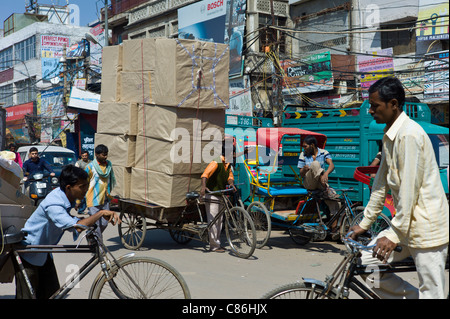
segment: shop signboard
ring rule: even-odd
[[[449,10],[448,1],[441,2],[433,0],[419,0],[419,9],[417,21],[417,26],[420,27],[416,32],[416,41],[424,41],[445,40],[449,40]]]
[[[14,143],[31,143],[30,138],[28,133],[27,124],[24,119],[26,115],[34,115],[34,102],[30,102],[25,104],[17,105],[5,108],[6,112],[6,126],[14,139]]]
[[[294,95],[298,93],[308,93],[333,89],[333,76],[331,62],[331,56],[330,51],[320,53],[311,55],[298,60],[285,60],[281,61],[281,66],[284,71],[283,82],[283,94],[288,95]]]

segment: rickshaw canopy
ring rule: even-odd
[[[326,143],[327,139],[326,135],[310,131],[297,128],[289,128],[282,127],[278,128],[259,128],[257,131],[257,145],[262,145],[266,147],[269,147],[276,151],[279,149],[282,139],[286,134],[291,136],[296,135],[300,135],[301,146],[303,143],[304,138],[311,135],[316,138],[318,143],[317,147],[324,148]]]

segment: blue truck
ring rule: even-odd
[[[365,207],[370,197],[370,186],[354,179],[355,168],[369,165],[380,150],[385,125],[376,123],[368,111],[370,106],[367,100],[357,107],[335,109],[335,108],[307,110],[299,110],[294,106],[289,106],[285,108],[282,126],[287,127],[295,127],[327,135],[326,149],[331,153],[336,169],[330,174],[329,179],[330,186],[337,188],[348,188],[352,187],[357,191],[348,193],[353,202],[359,202]],[[442,184],[446,193],[448,194],[447,170],[449,163],[449,128],[431,124],[431,112],[427,104],[407,102],[404,106],[404,110],[408,115],[422,126],[429,136],[434,148],[436,159],[440,169]],[[269,119],[227,115],[226,119],[225,134],[234,136],[238,153],[256,141],[256,130],[261,127],[273,127],[273,122]],[[238,161],[235,166],[235,177],[240,189],[243,201],[248,205],[251,201],[251,192],[248,174],[243,164]],[[282,150],[284,156],[298,157],[300,150],[300,138],[290,136],[284,138]],[[276,177],[293,177],[292,168],[286,169],[281,167],[271,176]],[[383,213],[389,216],[393,213],[386,208]],[[298,175],[298,169],[294,165],[294,169]]]
[[[357,192],[349,193],[352,200],[361,202],[364,207],[370,198],[370,191],[369,186],[358,181],[353,177],[356,167],[369,166],[372,161],[380,150],[385,124],[377,124],[369,113],[370,104],[367,99],[360,107],[335,109],[319,109],[300,111],[293,107],[286,107],[282,124],[286,127],[296,127],[324,134],[328,137],[326,148],[331,154],[335,165],[335,170],[330,174],[329,179],[330,186],[337,188],[346,188],[353,187]],[[406,102],[404,106],[404,110],[408,116],[421,125],[430,137],[435,153],[437,162],[440,168],[442,184],[446,193],[448,194],[447,170],[449,163],[449,129],[445,127],[431,124],[431,112],[427,104]],[[291,140],[292,150],[288,149],[289,142],[283,145],[283,151],[295,152],[296,147],[298,152],[298,141]],[[390,213],[384,211],[386,215]]]

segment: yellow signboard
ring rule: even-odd
[[[416,32],[416,41],[420,41],[441,40],[449,39],[449,11],[448,2],[441,2],[436,5],[434,0],[419,0],[419,9],[417,26],[419,27]]]

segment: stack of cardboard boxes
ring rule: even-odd
[[[18,164],[11,160],[6,160],[0,156],[0,222],[1,234],[13,233],[18,232],[22,229],[26,221],[31,215],[35,208],[30,198],[21,192],[20,182],[22,177],[22,171]],[[4,246],[3,237],[0,236],[0,283],[9,283],[13,281],[14,275],[14,270],[11,262],[7,259],[8,247]]]
[[[224,131],[225,119],[225,109],[228,104],[229,95],[228,86],[228,67],[229,53],[226,45],[207,42],[160,38],[156,39],[141,39],[125,41],[121,46],[107,47],[104,52],[102,76],[102,102],[99,106],[97,132],[94,144],[106,144],[109,149],[109,159],[112,163],[118,183],[112,195],[152,203],[165,207],[184,206],[186,192],[200,189],[201,182],[200,175],[208,164],[211,154],[219,154]]]
[[[0,157],[0,219],[1,223],[0,227],[5,231],[11,231],[9,232],[19,231],[23,227],[25,222],[34,210],[33,202],[30,198],[22,193],[20,185],[22,174],[21,167],[13,161],[3,159],[5,158]]]

